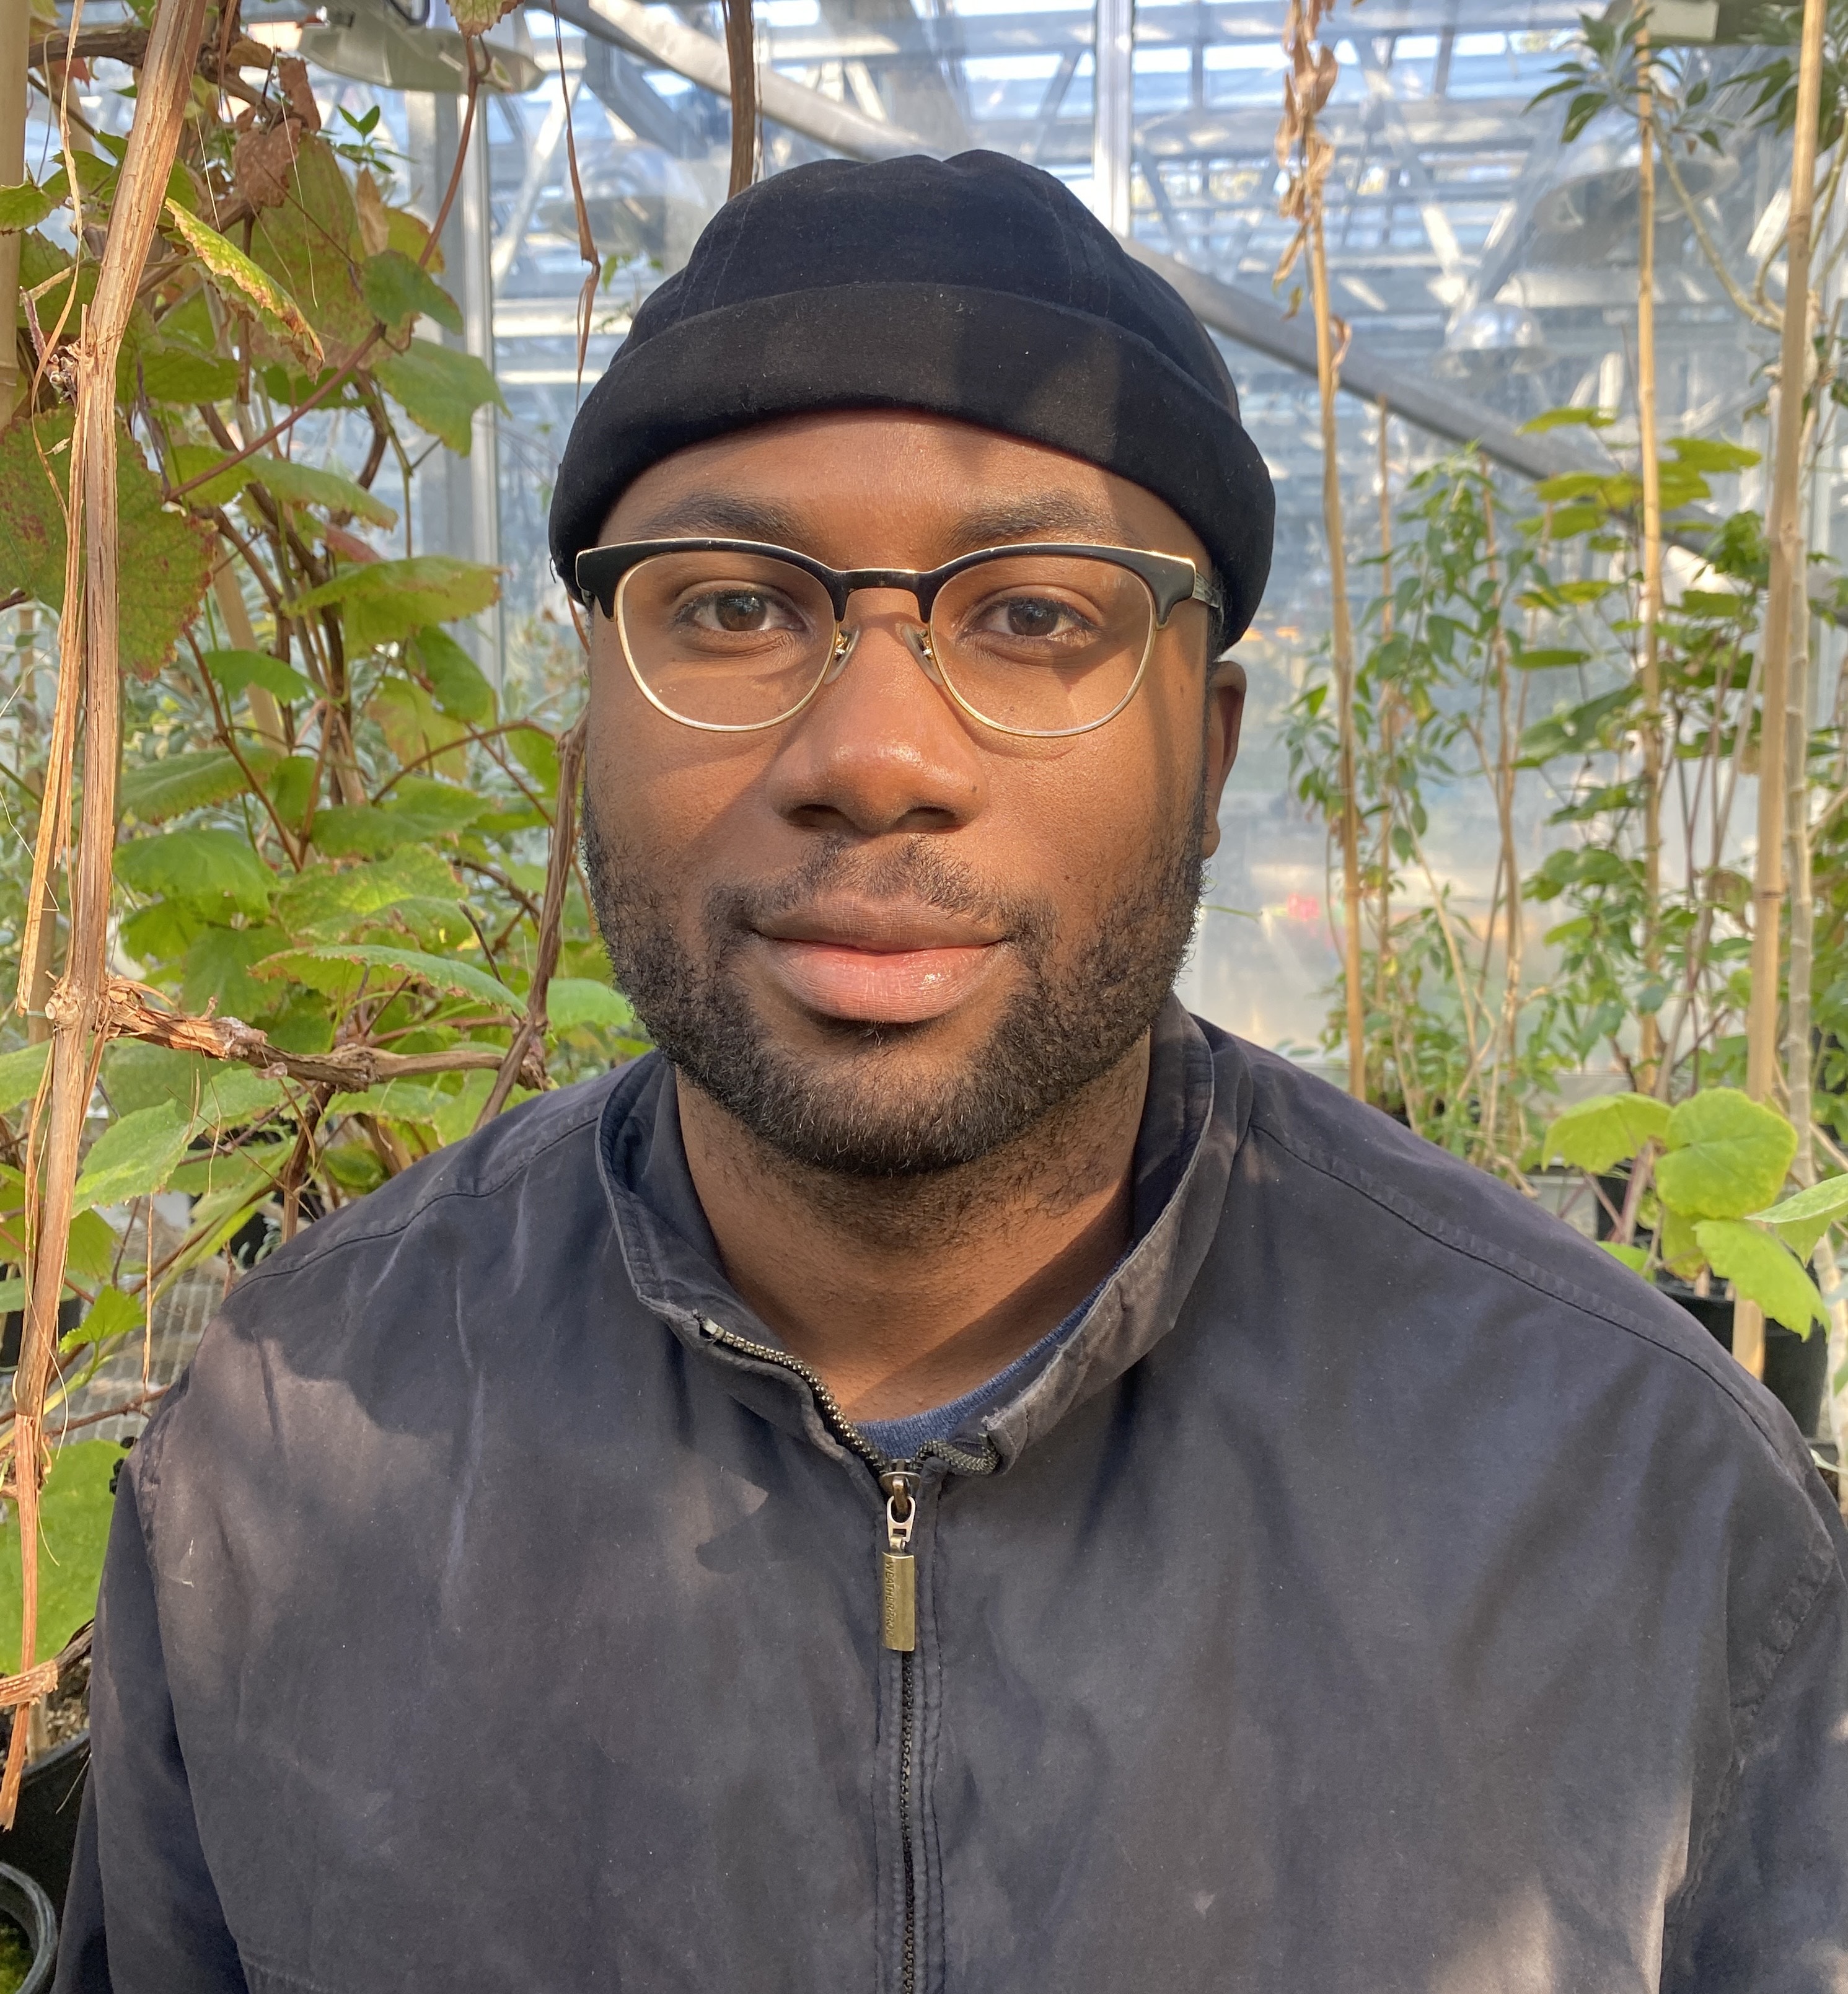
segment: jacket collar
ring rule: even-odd
[[[1093,1301],[1082,1324],[1043,1369],[982,1422],[1004,1468],[1080,1402],[1106,1387],[1147,1353],[1174,1324],[1215,1235],[1250,1110],[1250,1083],[1236,1042],[1215,1032],[1212,1040],[1171,995],[1153,1027],[1149,1084],[1136,1155],[1135,1244]],[[716,1349],[700,1331],[707,1319],[752,1341],[780,1342],[730,1287],[689,1173],[681,1138],[673,1070],[658,1054],[649,1054],[618,1076],[598,1124],[597,1158],[619,1241],[637,1296],[701,1362],[722,1364],[732,1393],[783,1430],[800,1431],[832,1454],[845,1451],[820,1420],[807,1389],[788,1372]]]

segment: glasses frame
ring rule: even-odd
[[[1037,542],[1010,543],[977,550],[929,570],[875,568],[838,570],[797,550],[772,543],[734,538],[684,537],[609,544],[580,551],[573,565],[577,593],[615,625],[626,664],[636,687],[650,704],[675,722],[704,731],[739,733],[763,731],[797,717],[845,665],[858,637],[844,629],[851,596],[866,589],[891,589],[911,594],[922,622],[922,643],[910,646],[924,668],[959,709],[986,728],[1020,738],[1060,738],[1094,731],[1116,717],[1131,701],[1144,677],[1157,632],[1166,627],[1176,608],[1188,601],[1200,601],[1216,613],[1223,611],[1222,593],[1191,558],[1154,550],[1082,543]],[[969,702],[937,660],[929,640],[931,618],[938,596],[948,583],[971,568],[1003,559],[1034,555],[1101,560],[1134,574],[1149,591],[1155,615],[1131,685],[1109,713],[1077,727],[1055,729],[1017,728],[994,720]],[[657,554],[725,553],[773,559],[806,574],[826,589],[834,614],[834,632],[828,656],[809,690],[797,704],[770,720],[744,723],[708,722],[690,719],[668,707],[648,686],[636,666],[619,613],[620,597],[629,574]]]

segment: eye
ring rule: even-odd
[[[973,619],[975,630],[1020,639],[1043,641],[1077,639],[1093,632],[1095,625],[1073,606],[1054,597],[1023,594],[994,598]]]
[[[684,602],[677,620],[698,630],[732,634],[759,634],[804,629],[804,621],[791,605],[774,591],[745,586],[710,588]]]

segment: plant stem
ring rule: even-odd
[[[1308,239],[1316,340],[1323,465],[1322,498],[1330,574],[1332,635],[1336,687],[1344,906],[1343,968],[1349,1050],[1349,1091],[1355,1098],[1366,1099],[1365,1001],[1362,983],[1361,893],[1354,704],[1354,647],[1348,594],[1339,462],[1335,399],[1338,385],[1320,192],[1313,194]]]
[[[43,1145],[33,1129],[37,1169],[28,1307],[14,1391],[13,1481],[19,1507],[22,1561],[21,1674],[31,1671],[37,1633],[39,1497],[44,1466],[43,1424],[46,1383],[57,1341],[57,1319],[81,1141],[101,1047],[96,1027],[105,987],[119,727],[118,538],[115,387],[115,365],[175,158],[204,25],[206,0],[162,0],[152,32],[94,293],[78,344],[77,394],[71,443],[64,615],[60,626],[60,707],[68,683],[74,712],[81,684],[84,721],[84,778],[67,967],[55,1014]],[[15,1720],[0,1788],[0,1827],[12,1826],[24,1763],[28,1724]],[[44,808],[57,820],[67,817],[70,769],[67,761],[60,790],[47,786]]]
[[[1637,393],[1643,520],[1644,588],[1642,612],[1642,739],[1644,795],[1643,964],[1650,981],[1658,981],[1662,959],[1660,927],[1663,736],[1659,646],[1662,563],[1659,454],[1657,428],[1654,307],[1655,138],[1650,39],[1646,26],[1637,36],[1638,84],[1637,111],[1639,138],[1639,266],[1637,283]],[[1641,1017],[1639,1048],[1642,1084],[1651,1088],[1661,1051],[1660,1020],[1652,1008]]]
[[[1791,173],[1791,192],[1770,520],[1770,583],[1762,641],[1757,843],[1754,874],[1750,997],[1747,1023],[1747,1091],[1755,1099],[1767,1099],[1776,1086],[1783,833],[1785,810],[1785,744],[1793,598],[1799,586],[1802,537],[1798,504],[1802,457],[1812,204],[1826,0],[1805,0]]]
[[[25,178],[25,129],[28,91],[26,56],[30,30],[29,0],[0,0],[0,183],[18,186]],[[19,346],[16,329],[21,235],[16,230],[0,236],[0,424],[9,420],[19,398]]]
[[[1396,745],[1397,699],[1394,685],[1383,680],[1380,689],[1380,819],[1377,849],[1379,872],[1377,919],[1376,1006],[1384,1016],[1390,1000],[1391,936],[1390,901],[1394,791],[1393,759]],[[1388,434],[1389,411],[1383,400],[1378,404],[1378,468],[1381,581],[1381,636],[1390,640],[1394,629],[1392,575],[1392,514]]]

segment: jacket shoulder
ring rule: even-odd
[[[1238,1043],[1250,1091],[1250,1167],[1263,1175],[1302,1180],[1304,1173],[1346,1187],[1366,1202],[1371,1244],[1398,1262],[1422,1257],[1438,1282],[1444,1262],[1473,1284],[1514,1285],[1544,1305],[1538,1314],[1648,1346],[1731,1401],[1788,1472],[1806,1481],[1812,1473],[1806,1448],[1780,1406],[1691,1315],[1531,1197],[1461,1160],[1283,1057]],[[1368,1239],[1353,1238],[1343,1250],[1367,1252]],[[1222,1057],[1233,1042],[1217,1033],[1215,1050]]]

